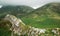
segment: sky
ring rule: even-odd
[[[44,5],[51,2],[60,2],[60,0],[0,0],[0,7],[1,9],[2,5],[25,5],[35,8],[35,9]]]

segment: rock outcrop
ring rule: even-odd
[[[16,16],[11,15],[7,14],[9,15],[5,15],[7,16],[3,19],[9,21],[10,21],[12,25],[13,26],[9,29],[11,30],[15,33],[13,34],[23,35],[27,34],[29,36],[36,36],[41,34],[39,33],[45,33],[46,30],[44,29],[40,29],[29,26],[24,24],[21,20],[21,19],[14,17]]]
[[[20,36],[22,35],[25,36],[23,35],[32,36],[40,36],[41,34],[45,34],[47,30],[49,32],[47,29],[42,29],[33,27],[26,25],[25,26],[25,22],[24,24],[21,19],[14,17],[16,16],[10,15],[9,14],[5,16],[4,20],[5,20],[9,21],[12,25],[10,29],[12,31],[12,36],[15,36],[13,34],[16,34]],[[58,31],[54,30],[52,30],[50,31],[56,34],[56,32]],[[60,34],[60,32],[57,33],[58,34]],[[46,34],[47,36],[49,35],[47,34]],[[60,30],[59,28],[58,30]]]

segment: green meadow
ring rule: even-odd
[[[22,18],[23,22],[27,25],[28,25],[39,28],[60,28],[60,20],[48,18],[44,17],[45,18],[34,18],[36,19],[32,18]]]

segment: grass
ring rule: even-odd
[[[0,27],[0,36],[11,36],[11,31],[7,30],[3,29],[5,28],[1,29]]]
[[[37,18],[33,19],[35,18],[24,18],[26,17],[22,18],[22,21],[27,25],[28,25],[39,28],[60,28],[59,24],[60,26],[60,20],[49,18],[45,17]]]

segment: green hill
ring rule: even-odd
[[[17,16],[18,18],[21,18],[21,19],[26,25],[33,26],[33,27],[37,27],[37,28],[44,28],[44,29],[48,28],[50,30],[46,32],[47,35],[47,32],[49,32],[49,34],[50,36],[54,36],[52,35],[52,32],[51,32],[52,28],[54,29],[54,28],[60,28],[60,3],[50,3],[43,6],[39,8],[34,10],[33,8],[27,6],[4,6],[2,8],[0,8],[0,36],[11,36],[11,32],[13,32],[9,30],[11,28],[11,23],[9,21],[4,21],[2,17],[5,17],[6,14],[11,14]],[[56,35],[56,36],[59,36],[59,35]],[[55,35],[54,33],[53,34]],[[2,19],[1,19],[2,18]],[[22,26],[23,27],[23,26]],[[24,29],[25,29],[25,28]],[[51,28],[51,29],[50,28]],[[56,29],[55,29],[56,30]],[[60,31],[60,30],[59,30]],[[42,34],[43,35],[43,34]]]
[[[19,18],[21,18],[24,23],[28,25],[40,28],[60,28],[60,9],[59,11],[60,7],[59,8],[60,4],[60,3],[51,3],[47,4],[39,8],[34,10],[33,8],[26,6],[5,6],[1,8],[0,9],[0,15],[2,18],[4,14],[5,17],[5,14],[11,14],[17,16]]]
[[[28,6],[24,6],[20,5],[22,6],[4,6],[1,8],[0,9],[0,16],[7,15],[5,14],[10,14],[14,15],[18,17],[21,17],[26,15],[32,11],[34,10],[34,9]]]
[[[40,16],[43,15],[47,15],[45,16],[52,15],[50,16],[54,15],[58,15],[59,17],[60,11],[60,3],[51,3],[47,4],[35,10],[28,14],[32,14],[30,15],[35,14],[36,14]]]
[[[48,4],[47,4],[35,10],[28,14],[28,16],[22,18],[23,21],[28,25],[29,25],[40,28],[55,28],[59,27],[60,28],[59,24],[60,26],[60,3],[50,3]]]

